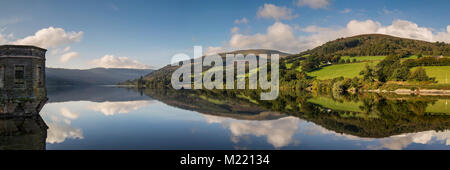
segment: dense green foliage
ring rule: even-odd
[[[313,55],[309,56],[308,56],[304,62],[302,62],[301,67],[302,65],[302,70],[307,71],[305,72],[310,72],[318,68],[319,68],[320,64],[320,63],[319,59],[315,56],[311,56]]]
[[[401,68],[400,57],[395,55],[394,55],[390,55],[376,65],[375,70],[377,78],[379,81],[384,82],[393,78],[392,75],[393,77],[392,72],[393,74],[394,70],[399,69],[400,66]],[[394,76],[395,79],[398,76]]]
[[[450,58],[446,57],[438,58],[440,57],[421,57],[417,59],[408,59],[403,62],[403,64],[409,67],[424,66],[449,66],[450,64]]]
[[[397,56],[401,58],[415,54],[420,58],[424,55],[438,56],[442,55],[446,56],[450,56],[450,45],[445,43],[439,42],[434,43],[423,41],[394,37],[386,35],[374,34],[362,35],[346,38],[340,38],[336,40],[328,42],[311,50],[304,51],[299,54],[286,57],[285,61],[290,62],[296,60],[304,60],[306,55],[306,60],[302,62],[302,68],[306,67],[302,70],[309,72],[313,71],[319,68],[318,66],[328,63],[340,64],[364,61],[373,60],[381,60],[383,56]],[[449,59],[438,59],[441,61],[432,61],[427,57],[423,57],[426,59],[422,59],[418,62],[413,62],[413,60],[409,60],[407,66],[410,67],[427,65],[449,65]],[[370,59],[360,58],[356,56],[382,56],[376,59]],[[381,79],[388,79],[388,77],[381,77]],[[388,71],[389,69],[383,70]]]

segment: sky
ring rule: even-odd
[[[375,1],[363,0],[244,0],[94,0],[32,0],[1,0],[0,5],[0,44],[33,45],[48,49],[47,56],[47,67],[83,69],[98,67],[115,68],[160,68],[170,63],[173,55],[180,53],[193,54],[193,46],[202,46],[204,54],[210,54],[240,49],[252,49],[256,48],[273,49],[291,53],[296,53],[313,48],[333,39],[361,34],[378,33],[433,42],[440,41],[450,43],[450,4],[449,0],[433,0],[429,1],[409,0],[407,2],[399,0],[379,0]]]

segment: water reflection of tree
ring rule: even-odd
[[[450,125],[450,116],[445,114],[425,112],[428,105],[436,101],[436,98],[404,97],[397,98],[390,96],[384,96],[377,94],[364,94],[362,95],[342,96],[337,100],[348,101],[354,101],[356,96],[358,100],[362,101],[361,113],[346,111],[337,111],[323,107],[317,104],[303,104],[300,110],[301,114],[295,113],[296,116],[313,122],[336,132],[350,134],[362,137],[386,137],[398,134],[424,131],[429,130],[442,130],[449,129]]]

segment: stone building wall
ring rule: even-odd
[[[0,98],[9,100],[12,99],[18,99],[22,100],[29,99],[39,99],[46,98],[45,79],[45,54],[46,50],[44,49],[32,46],[26,46],[6,45],[0,47]]]

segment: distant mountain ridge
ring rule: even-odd
[[[118,68],[95,68],[83,70],[81,69],[75,69],[53,68],[46,68],[46,81],[47,86],[55,86],[78,85],[114,85],[120,82],[132,79],[139,78],[140,76],[144,76],[152,72],[152,69],[140,69]]]

